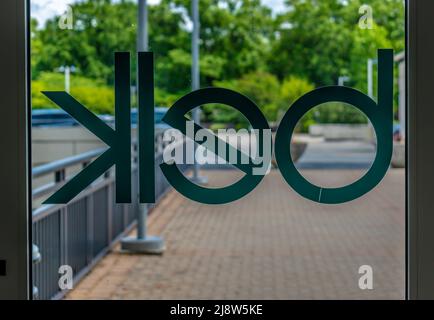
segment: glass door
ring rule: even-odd
[[[41,252],[42,260],[33,266],[33,278],[39,299],[292,299],[405,299],[406,249],[406,94],[405,7],[403,1],[230,0],[78,1],[31,0],[32,154],[33,178],[32,186],[33,242]],[[102,155],[108,146],[79,122],[74,115],[43,93],[47,91],[65,92],[98,117],[100,125],[116,131],[116,52],[130,52],[128,76],[131,136],[131,203],[116,203],[117,173],[113,167],[66,203],[43,203]],[[178,135],[183,143],[172,149],[175,134],[167,120],[191,92],[205,89],[185,117],[205,129],[201,137],[216,137],[246,153],[268,145],[275,150],[259,177],[247,177],[256,187],[246,192],[240,190],[247,175],[239,157],[232,162],[216,149],[207,151],[183,139],[187,132]],[[140,127],[140,97],[148,98],[136,75],[141,73],[136,50],[152,52],[154,65],[155,204],[140,204],[138,196],[142,181],[147,187],[152,181],[146,178],[139,183],[138,131]],[[352,197],[337,193],[329,197],[329,190],[349,186],[370,174],[379,153],[389,156],[382,180]],[[145,255],[125,250],[123,239],[147,240],[151,234],[164,242],[164,255]],[[180,175],[173,180],[159,165],[168,159],[175,161]],[[384,108],[388,114],[381,120],[370,110],[375,107]],[[327,100],[309,98],[326,90],[333,93]],[[251,134],[256,127],[269,130],[269,141],[265,131],[259,136]],[[310,102],[312,107],[298,117],[297,109]],[[347,94],[356,96],[362,107],[350,104]],[[230,104],[227,95],[236,97],[244,107]],[[173,185],[177,180],[188,181],[184,190]],[[310,197],[304,186],[309,186],[320,193]],[[296,118],[292,132],[284,129]],[[202,191],[213,196],[196,197]],[[263,146],[258,137],[265,137]]]

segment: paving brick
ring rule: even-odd
[[[149,220],[149,233],[164,236],[168,250],[161,256],[132,255],[119,252],[119,245],[99,263],[76,287],[66,299],[402,299],[404,295],[405,267],[405,172],[401,170],[391,170],[377,188],[362,198],[347,204],[335,206],[320,205],[302,198],[289,188],[277,171],[272,171],[252,193],[235,203],[219,206],[209,206],[192,202],[172,190],[153,211]],[[303,170],[303,176],[329,184],[331,175],[334,183],[360,176],[361,170],[338,170],[334,172],[317,170]],[[374,290],[361,291],[358,286],[358,270],[361,265],[372,265],[374,272]],[[210,182],[216,185],[225,185],[240,177],[236,171],[207,171]]]

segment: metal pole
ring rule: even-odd
[[[147,220],[148,210],[147,205],[138,203],[139,208],[137,226],[137,237],[126,238],[122,239],[121,244],[122,249],[130,252],[146,254],[161,254],[164,252],[165,248],[164,240],[160,237],[147,235]],[[146,0],[138,0],[138,20],[137,43],[137,52],[144,52],[148,51],[148,8]],[[138,73],[137,71],[137,92],[140,92]],[[139,180],[139,173],[136,178]],[[137,199],[140,202],[138,195]],[[137,130],[138,135],[139,130]]]
[[[71,70],[69,66],[65,66],[64,70],[65,80],[65,91],[68,93],[70,93],[70,76]]]
[[[138,9],[138,21],[137,44],[137,51],[148,51],[148,13],[147,0],[139,0]],[[137,239],[145,239],[146,237],[147,221],[148,209],[146,204],[139,204],[138,222]],[[137,74],[137,84],[139,83],[138,76],[138,71]],[[139,134],[139,130],[137,130],[137,134]],[[139,175],[137,175],[137,179],[139,179]],[[136,137],[139,139],[141,137]],[[137,89],[140,90],[140,88]]]
[[[192,0],[192,19],[193,23],[192,40],[192,68],[191,72],[192,82],[192,90],[196,90],[200,88],[200,80],[199,57],[199,33],[200,29],[199,14],[199,5],[198,0]],[[197,118],[198,115],[197,108],[194,113]],[[200,119],[195,119],[196,121]]]
[[[373,69],[375,61],[374,59],[368,59],[367,64],[367,84],[368,96],[372,99],[374,99],[374,94],[373,75]],[[377,141],[376,140],[376,139],[374,131],[375,131],[371,123],[371,122],[368,121],[368,126],[370,130],[370,137],[373,142]]]
[[[147,0],[139,0],[138,7],[138,21],[137,44],[137,51],[148,51],[148,11]]]
[[[200,59],[199,54],[200,27],[199,10],[199,0],[192,0],[191,6],[193,27],[192,34],[192,66],[191,70],[192,86],[192,91],[200,89],[200,68],[199,63]],[[201,183],[203,184],[207,182],[206,178],[199,176],[200,165],[194,160],[193,171],[193,175],[192,180],[195,182]],[[193,120],[196,124],[200,125],[200,105],[192,111]],[[194,148],[194,152],[196,155],[197,146],[195,143]]]
[[[367,78],[368,84],[367,82],[368,92],[368,96],[372,98],[374,98],[373,87],[373,68],[374,60],[372,59],[368,59],[367,66]]]
[[[192,83],[192,91],[200,89],[200,80],[199,57],[199,33],[200,29],[199,20],[199,5],[198,0],[192,0],[192,18],[193,22],[192,41],[192,67],[191,71]],[[193,111],[193,121],[198,124],[200,123],[200,109],[196,107]],[[193,174],[193,179],[197,181],[199,174],[199,166],[195,160]],[[196,153],[197,146],[195,145],[194,152]]]

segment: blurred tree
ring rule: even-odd
[[[226,81],[219,81],[215,82],[215,86],[231,89],[239,92],[250,98],[260,109],[270,123],[271,122],[276,121],[281,100],[281,92],[279,80],[274,75],[261,71],[247,74],[238,80]],[[233,115],[230,119],[233,122],[244,122],[246,121],[237,110],[231,108]],[[218,118],[214,120],[219,121],[218,114],[213,114]],[[226,112],[229,114],[230,110]]]
[[[225,86],[246,94],[259,105],[270,122],[279,121],[282,114],[297,97],[316,86],[336,84],[339,76],[349,76],[351,80],[347,84],[366,91],[366,59],[376,57],[377,48],[393,48],[397,51],[404,50],[404,11],[403,0],[297,0],[286,1],[286,12],[276,15],[259,0],[200,0],[201,38],[200,56],[201,82],[202,87],[217,85]],[[63,89],[63,75],[52,73],[62,65],[74,65],[78,70],[73,76],[72,92],[79,94],[95,108],[105,112],[113,110],[108,93],[114,82],[113,55],[114,51],[126,51],[135,52],[136,38],[137,0],[83,0],[72,4],[74,16],[74,30],[63,30],[58,27],[58,16],[48,20],[44,26],[37,26],[36,21],[32,21],[32,76],[35,90],[55,88],[52,79],[57,79],[59,89]],[[191,91],[190,73],[191,63],[191,25],[190,12],[191,0],[161,0],[158,4],[149,6],[149,45],[155,56],[156,104],[168,107],[181,95]],[[213,111],[208,105],[204,111],[205,121],[245,123],[245,119],[231,108],[219,108]],[[358,23],[360,18],[359,7],[363,4],[372,5],[374,17],[374,30],[360,29]],[[51,105],[42,95],[34,95],[34,106],[40,107]],[[132,80],[135,84],[135,59],[132,59]],[[75,80],[88,78],[89,82],[79,86]],[[341,119],[346,117],[327,116],[327,119]],[[100,104],[93,98],[102,95]],[[333,108],[339,113],[348,109]]]
[[[269,43],[273,39],[275,22],[273,18],[271,9],[263,5],[260,0],[200,0],[200,20],[201,56],[206,60],[210,61],[209,65],[216,65],[210,62],[216,61],[220,71],[213,74],[203,74],[203,83],[210,84],[215,80],[233,79],[241,77],[245,74],[260,69],[266,69],[266,57],[269,50]],[[188,14],[190,14],[191,0],[174,0],[174,2]]]
[[[378,31],[378,27],[385,29],[385,35],[392,45],[388,48],[392,48],[397,52],[403,51],[405,48],[405,0],[352,0],[346,2],[347,5],[343,7],[342,12],[348,27],[352,27],[357,26],[361,15],[357,12],[362,5],[368,5],[372,8],[373,18],[375,24],[370,33],[374,33]],[[358,28],[356,29],[360,30],[362,29]]]
[[[281,98],[280,107],[278,113],[278,123],[282,119],[285,113],[291,106],[295,101],[303,95],[314,89],[314,86],[306,80],[301,78],[298,78],[294,76],[290,76],[284,80],[281,86]],[[299,130],[303,132],[307,132],[309,125],[314,124],[314,119],[311,113],[309,113],[299,122]]]
[[[269,61],[271,71],[282,79],[289,74],[293,74],[307,78],[317,86],[332,85],[337,83],[339,76],[351,76],[351,84],[362,88],[366,88],[366,62],[368,58],[375,58],[378,48],[393,48],[398,51],[404,49],[404,9],[402,0],[375,0],[365,1],[355,0],[351,1],[335,0],[293,0],[285,2],[289,11],[278,17],[280,28],[277,39],[273,44]],[[362,4],[372,5],[374,18],[374,29],[360,29],[358,23],[360,18],[359,9]]]
[[[325,124],[329,123],[336,124],[342,123],[349,124],[363,124],[367,123],[367,119],[365,115],[359,110],[349,105],[342,103],[334,102],[330,102],[318,106],[312,110],[307,114],[307,117],[313,119],[315,123],[320,123]]]
[[[78,101],[97,114],[112,114],[114,110],[114,93],[113,88],[106,85],[101,81],[94,80],[74,75],[71,78],[71,93]],[[41,72],[37,80],[32,80],[32,107],[36,109],[47,108],[57,108],[57,106],[42,94],[41,91],[48,90],[54,91],[57,90],[59,91],[64,90],[64,76],[60,73],[53,73]]]
[[[299,98],[303,95],[314,89],[313,85],[305,79],[293,76],[289,76],[282,82],[281,89],[281,104],[280,108],[285,111]]]
[[[71,5],[74,15],[74,28],[71,30],[58,28],[59,16],[47,21],[45,27],[39,31],[39,37],[43,45],[42,51],[38,59],[38,69],[50,72],[62,65],[73,65],[77,67],[79,74],[94,78],[103,79],[111,85],[114,79],[113,66],[113,52],[118,51],[133,51],[135,47],[136,12],[134,3],[123,1],[113,4],[109,0],[94,0],[75,3]]]

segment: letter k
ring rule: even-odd
[[[116,169],[116,203],[131,203],[131,133],[130,116],[131,112],[130,81],[130,56],[129,52],[117,52],[115,55],[115,130],[110,127],[70,95],[63,91],[49,91],[41,92],[47,97],[74,118],[82,125],[105,143],[109,148],[100,156],[70,180],[53,195],[46,200],[43,204],[63,204],[67,203],[114,165]]]

